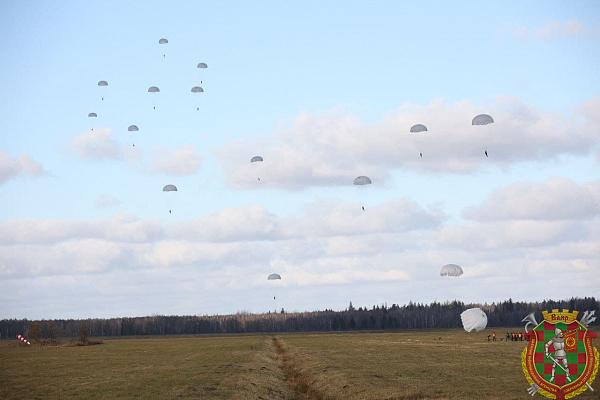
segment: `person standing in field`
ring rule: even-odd
[[[494,330],[492,333],[492,339],[495,343],[496,339],[496,333]]]

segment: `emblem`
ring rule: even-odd
[[[547,398],[559,400],[570,399],[575,397],[587,390],[594,391],[592,385],[598,372],[600,357],[598,350],[593,346],[592,341],[597,335],[587,328],[597,318],[593,316],[595,311],[584,313],[581,319],[577,320],[579,312],[575,311],[553,309],[551,312],[543,311],[543,321],[538,323],[533,312],[525,317],[522,322],[526,322],[525,329],[529,341],[527,347],[522,351],[521,358],[522,368],[526,379],[530,385],[528,392],[532,397],[537,393]],[[534,327],[528,332],[530,326]]]

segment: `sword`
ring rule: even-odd
[[[558,361],[549,354],[546,354],[546,358],[547,356],[554,364],[562,369],[562,370],[568,374],[568,372],[564,367],[564,366],[558,363]],[[586,386],[592,391],[594,391],[594,390],[588,382],[585,382]],[[571,379],[569,375],[567,375],[567,378],[570,383],[571,381]]]

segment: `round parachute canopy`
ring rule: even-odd
[[[155,93],[160,92],[160,89],[159,88],[155,86],[152,86],[148,88],[147,92],[150,93]]]
[[[128,131],[131,132],[135,132],[139,131],[139,129],[137,125],[131,125],[128,127]]]
[[[354,185],[367,185],[372,183],[371,179],[369,177],[365,176],[359,176],[355,178],[353,182]]]
[[[194,93],[200,93],[204,92],[203,88],[199,86],[195,86],[191,88],[191,92]]]
[[[197,64],[197,68],[201,69],[205,69],[208,68],[207,64],[203,62],[201,62]]]
[[[98,81],[97,85],[100,86],[108,86],[108,82],[104,80],[99,80],[101,81]]]
[[[457,277],[462,275],[463,274],[463,270],[461,266],[454,264],[447,264],[442,267],[440,271],[440,275],[443,276],[448,276]]]
[[[93,118],[97,117],[97,113],[93,112],[89,113],[88,112],[88,117]]]
[[[177,187],[175,185],[169,184],[167,185],[165,185],[162,190],[164,192],[169,192],[178,191]]]
[[[253,156],[250,160],[251,163],[258,162],[262,162],[264,161],[262,156]]]
[[[472,125],[485,125],[490,124],[494,122],[493,118],[490,115],[486,114],[480,114],[476,116],[475,116],[472,121]]]
[[[478,332],[482,331],[486,328],[488,319],[484,311],[479,308],[472,308],[468,309],[461,313],[461,318],[464,329],[468,332],[472,332],[474,331]]]
[[[164,38],[160,38],[162,39],[159,39],[159,44],[166,44],[168,43],[168,39]]]
[[[427,129],[425,125],[421,124],[415,124],[410,128],[410,132],[413,133],[427,132]]]
[[[273,274],[268,275],[268,280],[280,280],[282,279],[280,275],[276,273],[271,273]]]

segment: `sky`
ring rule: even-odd
[[[19,1],[0,0],[0,34],[4,41],[0,69],[0,318],[77,318],[180,314],[197,315],[281,309],[297,311],[381,304],[459,300],[469,302],[600,296],[600,4],[596,1],[410,2],[381,1],[221,2]],[[441,277],[438,270],[448,262],[462,265],[465,274],[458,278]],[[496,122],[483,126],[471,126],[473,116],[487,112]],[[351,183],[356,176],[368,175],[374,183],[358,187]],[[409,134],[411,125],[426,124],[427,134]],[[165,184],[176,184],[178,192],[162,192]],[[282,275],[282,281],[266,281],[273,271]],[[264,157],[263,163],[249,163],[255,154]],[[203,86],[204,93],[190,93],[193,86]],[[161,93],[147,93],[149,86],[158,86]],[[140,132],[127,132],[134,123]]]

